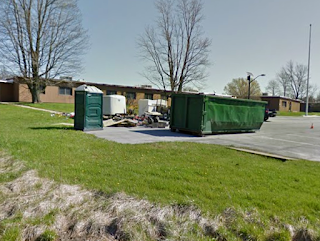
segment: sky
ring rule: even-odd
[[[204,32],[204,37],[208,37],[212,42],[209,58],[211,65],[207,68],[208,76],[203,92],[214,92],[222,94],[225,86],[235,78],[246,78],[247,72],[251,72],[255,77],[263,73],[267,76],[256,78],[263,93],[269,81],[275,79],[277,72],[291,60],[300,64],[308,65],[309,36],[310,24],[312,24],[310,66],[310,83],[320,88],[320,16],[319,12],[320,6],[320,0],[203,0],[203,12],[204,18],[202,25]],[[79,0],[78,5],[82,14],[83,25],[88,31],[90,45],[86,53],[83,57],[84,69],[75,79],[83,79],[88,82],[135,86],[151,83],[140,74],[147,64],[141,60],[137,46],[137,40],[147,26],[154,26],[158,14],[154,6],[155,0]]]

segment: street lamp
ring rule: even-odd
[[[312,25],[310,23],[309,39],[309,45],[308,62],[308,67],[307,80],[307,84],[306,101],[306,110],[305,108],[306,112],[305,115],[308,116],[309,106],[309,80],[310,64],[310,57],[311,41],[311,29]]]
[[[251,76],[253,76],[253,74],[249,72],[247,72],[248,87],[248,99],[250,99],[250,91],[251,83],[259,77],[262,76],[266,76],[265,74],[261,74],[252,79],[251,80]]]

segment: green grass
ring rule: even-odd
[[[238,210],[257,210],[265,220],[276,218],[287,223],[297,223],[303,217],[308,219],[310,227],[319,227],[320,204],[319,200],[320,196],[320,163],[308,161],[291,161],[283,162],[270,158],[258,156],[240,152],[219,146],[206,144],[174,142],[132,145],[128,144],[120,144],[104,140],[71,128],[55,125],[66,120],[57,116],[51,117],[49,113],[0,104],[0,150],[5,151],[16,159],[26,162],[28,168],[37,169],[41,176],[51,178],[60,181],[60,169],[62,183],[78,184],[86,188],[101,191],[109,194],[121,192],[164,205],[173,204],[193,204],[212,215],[217,215],[227,208],[232,207]]]
[[[21,239],[19,238],[20,236],[20,231],[18,227],[11,227],[6,229],[3,232],[3,233],[0,232],[1,237],[0,235],[2,241],[15,241]]]
[[[24,102],[20,102],[16,104],[23,105],[44,109],[58,111],[67,113],[74,112],[74,104],[62,103],[32,103]]]
[[[304,116],[305,114],[305,112],[292,112],[282,111],[278,111],[277,114],[277,116],[286,116],[297,117]],[[320,113],[318,112],[309,112],[308,115],[316,115],[320,116]]]

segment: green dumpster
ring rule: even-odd
[[[103,98],[103,92],[99,89],[93,86],[82,85],[75,89],[75,110],[74,125],[74,129],[79,130],[96,130],[103,129],[103,116],[102,112]]]
[[[247,132],[259,130],[264,121],[265,106],[268,102],[249,100],[221,97],[213,95],[197,94],[182,94],[172,94],[170,125],[171,131],[185,131],[200,135],[218,133],[226,133]]]

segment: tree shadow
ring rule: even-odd
[[[189,137],[194,138],[198,136],[191,134],[193,133],[180,131],[176,132],[173,132],[168,129],[150,129],[148,130],[131,130],[134,132],[140,133],[153,136],[162,137]]]
[[[36,130],[74,130],[74,127],[72,126],[45,126],[43,127],[29,127],[29,129]]]
[[[132,130],[130,131],[135,132],[149,135],[159,137],[183,137],[194,138],[214,136],[230,135],[230,134],[234,135],[238,135],[251,133],[255,133],[255,131],[253,130],[235,131],[237,130],[232,131],[228,131],[214,132],[206,134],[200,134],[196,132],[189,131],[183,130],[179,130],[175,132],[171,132],[170,130],[166,129],[152,129],[148,130]]]

